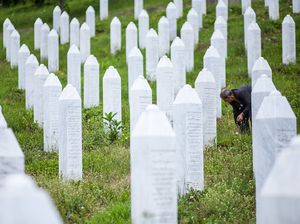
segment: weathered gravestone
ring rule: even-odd
[[[171,61],[167,56],[163,56],[160,60],[157,66],[156,71],[157,79],[156,84],[156,88],[157,104],[161,111],[165,113],[171,122],[172,120],[172,105],[174,100],[175,94],[174,89],[175,91],[174,84],[174,69],[173,65]]]
[[[222,33],[225,39],[226,39],[226,44],[227,42],[227,23],[222,16],[221,16],[217,17],[217,18],[214,24],[214,30],[215,30],[219,29]]]
[[[41,224],[39,223],[48,224],[64,224],[55,205],[51,198],[47,192],[39,188],[30,177],[23,174],[15,174],[11,175],[4,179],[2,188],[0,191],[0,208],[1,210],[0,223],[7,224]]]
[[[121,90],[121,78],[117,70],[112,66],[110,66],[106,71],[103,78],[103,116],[106,116],[106,114],[111,112],[115,114],[114,119],[118,121],[122,121],[122,111]]]
[[[43,24],[42,20],[39,18],[37,18],[34,24],[34,48],[35,50],[39,50],[40,49],[41,39],[41,28]]]
[[[152,90],[146,79],[142,76],[141,75],[136,78],[131,87],[129,90],[130,92],[130,131],[132,135],[132,133],[136,123],[141,114],[145,111],[147,106],[152,104]]]
[[[60,177],[64,180],[82,180],[82,116],[81,99],[77,92],[76,88],[69,84],[63,89],[63,91],[59,98],[59,138],[59,173]]]
[[[131,51],[133,47],[139,46],[138,45],[138,36],[137,29],[136,25],[132,22],[131,22],[127,25],[126,30],[126,61],[128,64],[128,58]]]
[[[182,27],[181,30],[181,34],[180,32],[181,39],[183,42],[185,46],[185,61],[186,65],[185,67],[187,72],[191,72],[193,70],[194,66],[194,34],[193,27],[187,22],[185,22]]]
[[[11,68],[13,68],[17,67],[18,63],[18,52],[20,48],[20,36],[17,30],[15,30],[11,33],[10,40],[10,64]]]
[[[150,29],[147,34],[146,39],[146,74],[147,80],[154,81],[156,80],[156,68],[159,58],[159,41],[158,36],[155,30],[154,29]]]
[[[169,2],[166,9],[166,15],[168,19],[169,23],[170,41],[174,40],[177,35],[177,9],[174,3],[173,2]]]
[[[61,10],[59,6],[56,6],[53,11],[53,29],[55,29],[57,33],[60,33],[60,24]]]
[[[111,22],[110,27],[110,44],[111,52],[112,54],[116,54],[117,51],[121,50],[121,24],[120,20],[116,17],[115,16]]]
[[[49,72],[55,72],[59,70],[59,44],[58,35],[55,30],[56,29],[52,29],[49,34],[48,37],[48,68]]]
[[[33,109],[34,99],[34,94],[33,96],[34,88],[34,76],[35,72],[39,65],[39,64],[36,58],[32,53],[27,59],[25,63],[25,101],[26,109]]]
[[[198,76],[195,82],[195,89],[197,92],[200,98],[203,105],[203,144],[204,146],[213,145],[216,141],[217,134],[216,119],[216,83],[213,75],[210,71],[205,68],[198,74]]]
[[[99,106],[99,93],[100,95],[99,86],[99,80],[100,76],[99,75],[100,71],[99,64],[96,57],[92,55],[90,55],[87,59],[84,65],[84,108],[89,108]]]
[[[95,35],[95,11],[93,7],[91,6],[89,6],[86,11],[86,22],[88,25],[90,29],[90,37],[94,37]]]
[[[191,8],[188,13],[187,16],[187,20],[191,25],[193,27],[194,35],[194,44],[195,48],[199,41],[199,26],[198,15],[196,11],[194,10],[196,9]]]
[[[60,43],[63,44],[69,43],[69,25],[70,27],[69,20],[69,16],[67,12],[65,11],[61,14],[60,19]]]
[[[179,146],[177,152],[177,185],[179,194],[183,195],[192,189],[197,190],[203,190],[204,186],[204,182],[203,137],[203,108],[202,103],[196,91],[189,85],[186,85],[180,89],[173,104],[173,120],[174,128]]]
[[[74,45],[73,44],[77,46],[78,48],[80,45],[80,40],[79,42],[80,36],[80,26],[79,22],[77,18],[73,18],[71,21],[70,26],[70,46]]]
[[[186,84],[186,80],[185,55],[185,46],[182,40],[178,37],[176,37],[172,43],[171,48],[171,60],[173,65],[174,71],[174,94],[176,95],[180,88],[184,86]]]
[[[67,54],[67,74],[68,84],[70,84],[77,89],[79,95],[81,96],[81,55],[76,45],[72,45],[69,50]]]
[[[251,0],[241,0],[242,8],[242,13],[243,15],[246,11],[248,7],[251,7]]]
[[[287,15],[284,19],[282,25],[282,60],[283,64],[297,63],[296,62],[296,40],[295,23],[293,19],[290,15]]]
[[[300,0],[294,0],[292,1],[293,13],[300,13]]]
[[[251,77],[252,83],[252,87],[254,87],[257,80],[263,74],[267,75],[268,77],[272,78],[272,71],[270,66],[267,60],[266,61],[263,57],[259,57],[256,61],[252,69]]]
[[[108,0],[100,0],[100,20],[106,19],[108,16]]]
[[[87,58],[90,54],[90,33],[88,25],[85,23],[83,23],[80,28],[80,46],[81,62],[84,63]]]
[[[203,8],[202,10],[203,5],[202,5],[203,0],[192,0],[192,7],[196,12],[198,16],[198,29],[202,28],[203,26],[203,20],[202,22],[203,18],[202,20],[203,14]]]
[[[173,224],[177,223],[177,201],[176,178],[176,151],[178,148],[176,141],[176,136],[164,113],[159,110],[156,105],[150,105],[142,114],[138,120],[131,137],[130,150],[131,158],[130,162],[131,166],[131,220],[133,224],[144,223],[166,223]]]
[[[44,84],[43,89],[43,127],[44,147],[44,151],[48,152],[51,151],[58,151],[58,141],[59,137],[58,133],[59,121],[59,98],[61,94],[62,90],[62,86],[57,76],[56,77],[52,72],[48,77]]]
[[[279,0],[269,0],[269,16],[270,20],[274,20],[275,21],[279,19]]]
[[[139,16],[143,9],[143,0],[134,0],[134,18],[137,19],[138,19]]]
[[[11,58],[11,43],[10,45],[11,35],[12,33],[15,29],[13,25],[13,24],[10,23],[10,25],[9,23],[6,29],[6,61],[10,62]]]
[[[146,37],[149,30],[149,16],[146,10],[142,10],[140,14],[139,13],[138,22],[139,40],[139,46],[142,50],[143,49],[146,47]]]
[[[300,208],[300,192],[299,194],[300,184],[300,136],[294,138],[287,148],[282,152],[278,155],[278,157],[269,175],[264,184],[261,194],[261,200],[262,206],[260,211],[258,211],[260,214],[257,223],[261,224],[266,223],[279,224],[284,223],[295,224],[300,223],[300,216],[299,212]]]
[[[248,7],[245,12],[244,15],[244,41],[245,49],[247,49],[247,36],[248,38],[247,32],[250,24],[253,22],[255,23],[256,21],[256,15],[254,11],[251,7]]]
[[[161,57],[164,55],[169,53],[170,45],[169,27],[169,23],[168,19],[164,16],[162,16],[159,21],[158,24],[158,28],[159,46],[159,57]]]
[[[43,95],[43,87],[45,82],[49,75],[49,73],[46,66],[42,64],[36,69],[34,76],[34,93],[33,91],[34,97],[33,95],[34,101],[34,108],[33,106],[34,112],[34,121],[38,123],[39,127],[43,128],[43,100],[44,102]]]
[[[261,57],[261,32],[260,28],[256,22],[254,22],[249,25],[247,32],[248,37],[247,38],[247,62],[248,72],[248,76],[251,77],[251,74],[253,67],[254,64],[259,57]]]
[[[143,56],[141,52],[138,47],[133,47],[129,55],[128,60],[128,88],[129,100],[130,98],[130,90],[132,85],[139,76],[145,77],[144,76],[144,69],[143,60]]]
[[[224,2],[223,0],[219,0],[217,5],[216,8],[216,17],[220,16],[223,17],[226,22],[228,19],[228,7]]]
[[[176,7],[177,11],[177,18],[178,18],[182,17],[183,13],[183,0],[174,0],[174,3]]]
[[[40,60],[47,59],[48,53],[48,35],[50,31],[50,29],[47,23],[44,23],[41,28],[41,32],[40,47]]]
[[[211,45],[215,47],[222,58],[224,58],[224,63],[227,56],[227,45],[226,40],[223,35],[221,31],[218,29],[214,31],[212,36],[211,37],[210,41]],[[226,65],[225,63],[224,67]]]
[[[7,123],[2,112],[2,108],[0,104],[0,128],[7,128]]]
[[[262,187],[272,167],[277,156],[292,138],[296,135],[297,131],[296,128],[297,124],[295,115],[290,105],[285,97],[281,96],[280,92],[276,91],[272,91],[269,96],[265,97],[257,113],[255,120],[255,129],[257,129],[252,131],[258,132],[255,135],[256,139],[254,140],[257,144],[256,151],[257,158],[253,158],[257,161],[254,164],[257,166],[253,169],[256,171],[256,211],[260,211],[261,207],[261,200],[260,196]]]
[[[6,44],[7,34],[6,35],[7,31],[7,28],[9,24],[11,24],[10,20],[7,18],[6,18],[3,23],[3,47],[6,48]]]

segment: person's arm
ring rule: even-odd
[[[251,89],[249,92],[248,89],[244,91],[242,95],[242,99],[245,106],[245,107],[242,113],[243,113],[243,117],[250,117],[251,111]]]

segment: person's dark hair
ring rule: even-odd
[[[232,95],[232,91],[227,88],[228,87],[223,87],[221,90],[220,96],[222,99],[226,99],[228,96]]]

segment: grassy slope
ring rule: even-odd
[[[129,149],[127,83],[127,68],[125,62],[125,28],[129,21],[133,19],[133,9],[131,0],[111,0],[110,13],[110,19],[102,22],[97,21],[97,36],[92,41],[92,53],[98,58],[101,68],[101,78],[109,65],[113,65],[118,69],[122,79],[123,117],[126,129],[120,140],[113,145],[109,144],[103,132],[100,117],[102,113],[102,107],[83,111],[83,150],[84,181],[76,183],[59,183],[58,178],[58,158],[56,154],[43,153],[42,132],[32,121],[33,117],[32,112],[25,111],[24,92],[17,90],[17,69],[11,70],[8,63],[4,62],[4,49],[0,53],[0,67],[1,71],[0,94],[0,103],[3,107],[3,112],[10,126],[14,131],[21,145],[26,157],[26,172],[34,177],[38,184],[50,193],[59,209],[66,223],[130,223],[129,158]],[[230,106],[224,106],[223,110],[224,116],[218,123],[218,147],[205,151],[205,181],[206,189],[202,192],[192,192],[179,201],[179,219],[181,223],[253,223],[255,219],[255,208],[254,185],[252,173],[251,137],[237,135],[232,119]],[[270,63],[274,73],[273,79],[276,86],[288,99],[298,118],[300,113],[300,102],[299,59],[297,65],[283,66],[281,62],[281,23],[268,21],[267,12],[261,0],[253,3],[257,16],[257,20],[262,30],[263,50],[263,55]],[[227,80],[228,86],[233,87],[249,83],[247,76],[246,61],[243,44],[243,22],[239,5],[232,5],[229,12],[229,26],[227,72]],[[51,23],[52,6],[46,6],[39,9],[27,5],[23,5],[7,9],[1,9],[0,19],[1,23],[5,17],[10,17],[21,35],[21,42],[27,44],[33,51],[33,22],[39,16],[45,21]],[[209,6],[207,15],[204,19],[204,28],[200,34],[200,43],[195,53],[195,69],[188,77],[188,83],[192,84],[202,67],[203,56],[209,45],[209,39],[213,31],[213,24],[215,16],[214,6]],[[109,21],[115,15],[119,16],[122,22],[122,51],[112,58],[109,52]],[[164,13],[164,9],[168,1],[147,0],[145,6],[150,13],[151,27],[157,28],[157,22]],[[86,7],[91,3],[98,13],[98,5],[91,1],[69,1],[70,17],[76,16],[83,22]],[[57,74],[64,86],[66,83],[66,54],[69,46],[65,45],[60,47],[60,70]],[[291,13],[288,3],[281,1],[281,19],[286,14]],[[185,18],[181,18],[178,22],[178,31],[183,23]],[[300,16],[293,15],[297,25],[300,21]],[[185,15],[186,15],[190,1],[186,1]],[[297,40],[300,40],[300,31],[297,31]],[[153,91],[155,96],[155,84],[152,82]],[[40,52],[34,52],[38,57]],[[0,39],[2,44],[2,32]]]

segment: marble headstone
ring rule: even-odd
[[[83,23],[80,28],[80,46],[81,62],[84,63],[87,58],[90,54],[90,33],[88,25],[85,23]]]
[[[247,33],[249,25],[253,22],[255,23],[256,21],[256,15],[254,11],[251,7],[248,7],[244,14],[244,39],[245,49],[247,49],[247,35],[248,37]]]
[[[15,30],[11,33],[10,40],[10,64],[11,68],[14,68],[18,66],[18,52],[20,48],[20,36],[18,31],[16,30]]]
[[[34,76],[35,72],[39,65],[39,64],[36,58],[32,53],[27,59],[25,63],[25,101],[26,109],[33,109],[34,99]]]
[[[79,95],[81,96],[81,55],[76,45],[72,45],[69,50],[67,54],[67,76],[68,84],[70,84],[77,89]]]
[[[187,16],[187,20],[191,25],[193,27],[194,35],[194,40],[195,48],[199,41],[199,26],[198,15],[196,11],[194,10],[196,9],[191,8],[188,13]]]
[[[141,52],[138,47],[133,47],[129,55],[128,60],[128,87],[129,99],[130,97],[130,90],[132,85],[139,76],[145,77],[144,76],[144,67],[143,56]]]
[[[279,0],[269,0],[269,18],[270,20],[274,20],[275,21],[279,19]]]
[[[60,18],[60,43],[63,44],[69,43],[69,28],[70,26],[69,21],[69,17],[68,13],[64,11],[61,15]]]
[[[52,29],[49,34],[48,37],[48,68],[49,72],[57,72],[59,69],[59,44],[58,35],[54,29]]]
[[[259,57],[254,64],[252,70],[251,77],[252,83],[252,87],[254,87],[257,80],[263,74],[267,75],[268,77],[272,78],[272,71],[270,66],[267,60],[262,57]]]
[[[117,51],[121,50],[121,24],[120,20],[116,17],[115,16],[111,22],[110,27],[110,44],[111,52],[112,54],[116,54]]]
[[[251,6],[251,0],[241,0],[242,8],[242,12],[243,16],[244,14],[249,6],[250,8]]]
[[[223,35],[221,31],[218,29],[214,31],[210,41],[211,45],[215,47],[222,58],[224,58],[224,63],[227,56],[227,45],[226,40]]]
[[[139,46],[138,45],[138,33],[136,25],[132,22],[131,22],[127,25],[126,32],[126,61],[128,64],[128,58],[131,51],[133,47]]]
[[[177,35],[177,9],[174,3],[173,2],[169,2],[166,9],[166,15],[168,19],[169,23],[170,39],[171,41],[174,40]]]
[[[194,33],[193,28],[189,22],[185,22],[182,27],[180,33],[181,39],[183,42],[185,46],[185,56],[186,70],[187,72],[191,72],[193,70],[194,66]]]
[[[48,35],[50,31],[50,29],[47,23],[44,23],[41,28],[41,32],[40,47],[40,58],[41,60],[46,59],[47,59],[48,53]]]
[[[251,74],[253,67],[254,64],[259,57],[261,57],[261,32],[260,28],[257,23],[254,22],[249,25],[247,33],[248,37],[247,38],[247,62],[248,72],[248,76],[251,77]]]
[[[11,39],[11,35],[14,30],[15,30],[14,26],[10,23],[10,25],[9,23],[6,29],[6,59],[9,63],[11,59],[11,45],[10,43]]]
[[[203,8],[202,10],[203,5],[202,5],[203,0],[192,0],[192,10],[193,8],[196,12],[198,16],[198,27],[199,29],[203,27],[203,23],[202,19],[203,15]]]
[[[80,36],[80,26],[79,22],[77,18],[73,18],[71,21],[70,26],[70,46],[75,45],[79,48],[80,46],[80,40],[79,42]]]
[[[170,44],[169,27],[169,23],[168,19],[164,16],[162,16],[159,21],[158,24],[158,28],[159,46],[159,57],[161,57],[164,55],[169,53],[170,48]]]
[[[159,41],[158,36],[155,30],[154,29],[150,29],[147,34],[146,39],[146,74],[147,80],[151,81],[155,81],[156,79],[156,68],[159,58]]]
[[[292,1],[293,13],[300,13],[300,0],[294,0]]]
[[[282,25],[282,60],[283,64],[297,63],[296,62],[296,38],[295,23],[293,19],[290,15],[287,15],[284,19]]]
[[[108,0],[99,0],[100,2],[100,20],[106,19],[108,16]]]
[[[57,33],[60,33],[60,22],[61,10],[59,6],[56,6],[53,11],[53,29],[55,29]]]
[[[177,18],[178,18],[182,17],[183,13],[183,0],[174,0],[174,3],[177,9]]]
[[[3,23],[3,47],[6,48],[6,43],[7,33],[6,35],[7,31],[7,28],[9,24],[11,24],[10,20],[8,19],[10,18],[6,18]]]
[[[134,0],[134,18],[137,19],[138,19],[138,18],[140,14],[143,9],[143,0]]]
[[[35,50],[39,50],[40,49],[41,35],[41,28],[43,24],[42,20],[39,18],[37,18],[34,24],[34,48]]]
[[[214,30],[215,30],[219,29],[222,33],[225,39],[226,39],[226,44],[227,42],[227,23],[222,16],[221,16],[217,17],[217,18],[214,24]]]
[[[86,22],[90,29],[90,37],[94,37],[95,35],[95,11],[93,7],[91,6],[89,6],[86,11]]]
[[[223,0],[219,0],[217,5],[216,8],[216,17],[221,16],[223,17],[226,22],[228,19],[228,7],[224,2]]]
[[[146,37],[149,30],[149,16],[146,10],[142,10],[140,14],[139,13],[138,22],[139,42],[139,47],[140,49],[144,49],[146,46]]]

